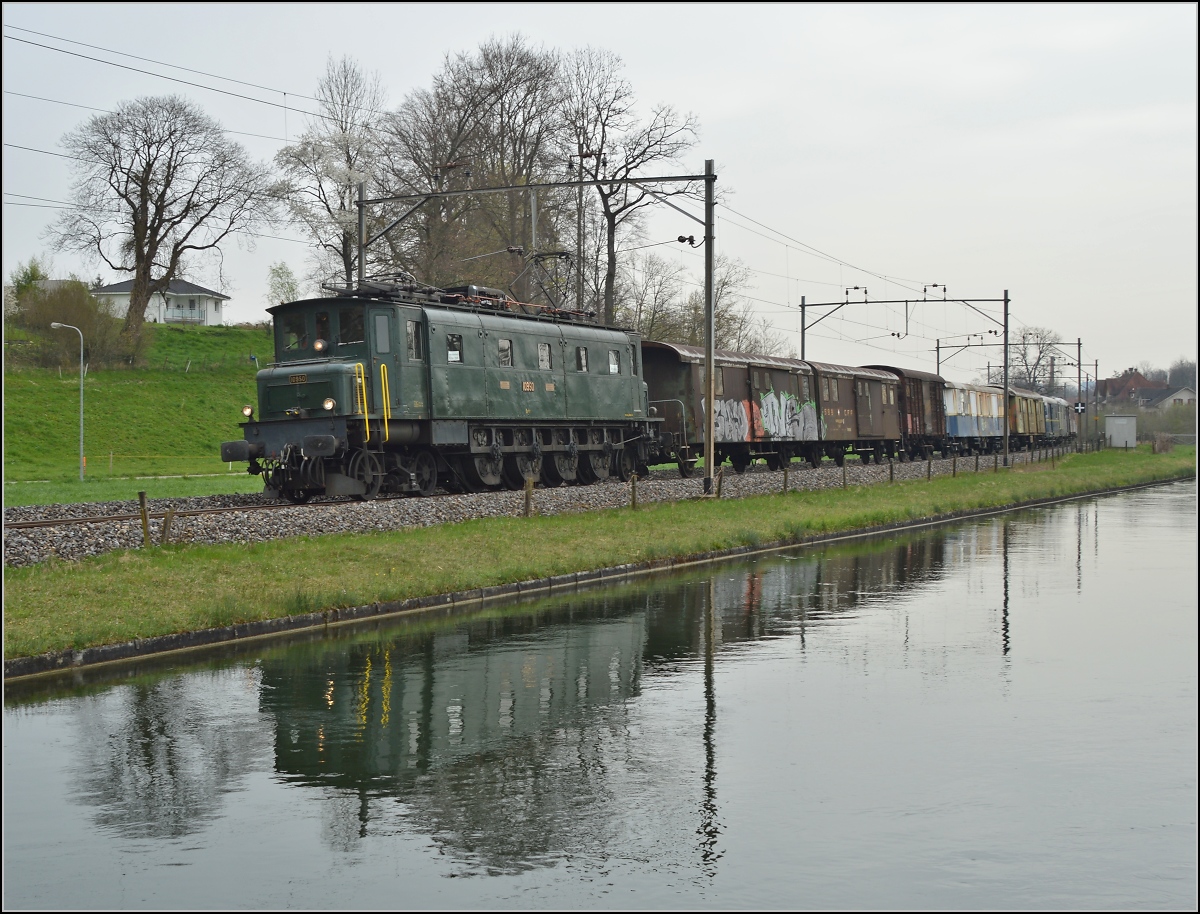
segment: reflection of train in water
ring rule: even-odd
[[[695,347],[641,340],[635,332],[591,324],[589,315],[515,302],[502,292],[473,286],[439,289],[408,282],[371,282],[333,296],[272,307],[276,360],[257,375],[258,405],[244,407],[243,439],[221,444],[222,461],[247,461],[250,472],[263,475],[267,488],[298,503],[317,495],[347,495],[366,500],[384,492],[430,495],[440,486],[455,491],[524,486],[529,479],[546,486],[595,482],[615,473],[624,479],[654,463],[673,461],[687,477],[705,446],[704,353]],[[714,446],[718,459],[741,473],[757,458],[776,468],[799,457],[815,467],[826,457],[841,465],[848,453],[870,460],[992,452],[999,448],[1007,420],[1011,447],[1022,448],[1075,437],[1077,419],[1064,401],[1028,391],[954,384],[934,375],[887,366],[856,367],[718,351],[715,358]]]

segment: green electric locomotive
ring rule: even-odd
[[[382,493],[431,495],[438,486],[459,491],[523,487],[529,479],[550,486],[593,482],[615,473],[626,479],[657,453],[659,421],[651,416],[637,333],[594,325],[585,314],[518,303],[499,291],[472,286],[440,289],[400,282],[371,282],[329,297],[286,303],[269,309],[274,321],[275,361],[257,373],[258,408],[244,407],[243,440],[221,444],[222,461],[248,461],[250,473],[263,475],[267,491],[300,504],[316,496],[349,496],[365,501]]]

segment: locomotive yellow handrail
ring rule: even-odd
[[[363,363],[356,363],[354,367],[356,383],[356,393],[355,402],[356,410],[361,405],[361,412],[364,417],[365,433],[365,441],[369,443],[370,437],[369,417],[367,407],[366,380],[365,369]]]
[[[384,439],[386,443],[390,436],[388,424],[391,415],[390,404],[390,391],[386,364],[380,364],[381,390],[383,401],[384,431]]]

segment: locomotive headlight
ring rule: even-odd
[[[332,411],[336,406],[336,401],[332,398],[326,398],[323,402],[323,408],[328,411]]]
[[[247,405],[242,408],[242,415],[248,419],[252,417],[253,413],[253,406]]]
[[[322,339],[318,339],[314,342],[313,347],[314,351],[318,353],[322,352],[328,347],[328,343]]]

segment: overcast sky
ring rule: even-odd
[[[1145,359],[1165,367],[1179,356],[1197,357],[1197,5],[603,5],[5,4],[4,27],[3,273],[47,249],[40,232],[58,210],[36,207],[67,199],[70,160],[13,146],[55,152],[62,135],[98,110],[141,96],[182,93],[234,132],[255,159],[267,160],[303,127],[302,116],[281,107],[306,108],[329,56],[350,55],[381,77],[391,107],[430,81],[446,53],[470,50],[488,38],[518,32],[548,48],[603,47],[619,54],[644,109],[663,101],[698,116],[703,132],[685,167],[695,173],[712,157],[728,202],[719,212],[717,248],[753,269],[755,306],[799,346],[799,302],[842,300],[847,286],[866,286],[872,299],[921,298],[924,284],[945,283],[951,297],[1012,298],[1013,329],[1047,325],[1073,344],[1081,336],[1085,363],[1099,359],[1101,377]],[[808,358],[853,364],[883,363],[933,370],[935,339],[947,345],[996,326],[960,304],[913,305],[906,338],[903,305],[847,306],[808,333]],[[229,247],[225,267],[235,320],[262,319],[267,268],[281,259],[303,273],[306,247],[296,242],[261,240],[254,251]],[[942,366],[945,377],[967,381],[999,358],[998,349],[964,350]],[[699,233],[701,227],[668,210],[652,219],[648,242]],[[64,254],[54,254],[55,274],[127,278]],[[701,277],[699,253],[664,245],[663,250]],[[162,78],[154,73],[249,96],[253,101]]]

